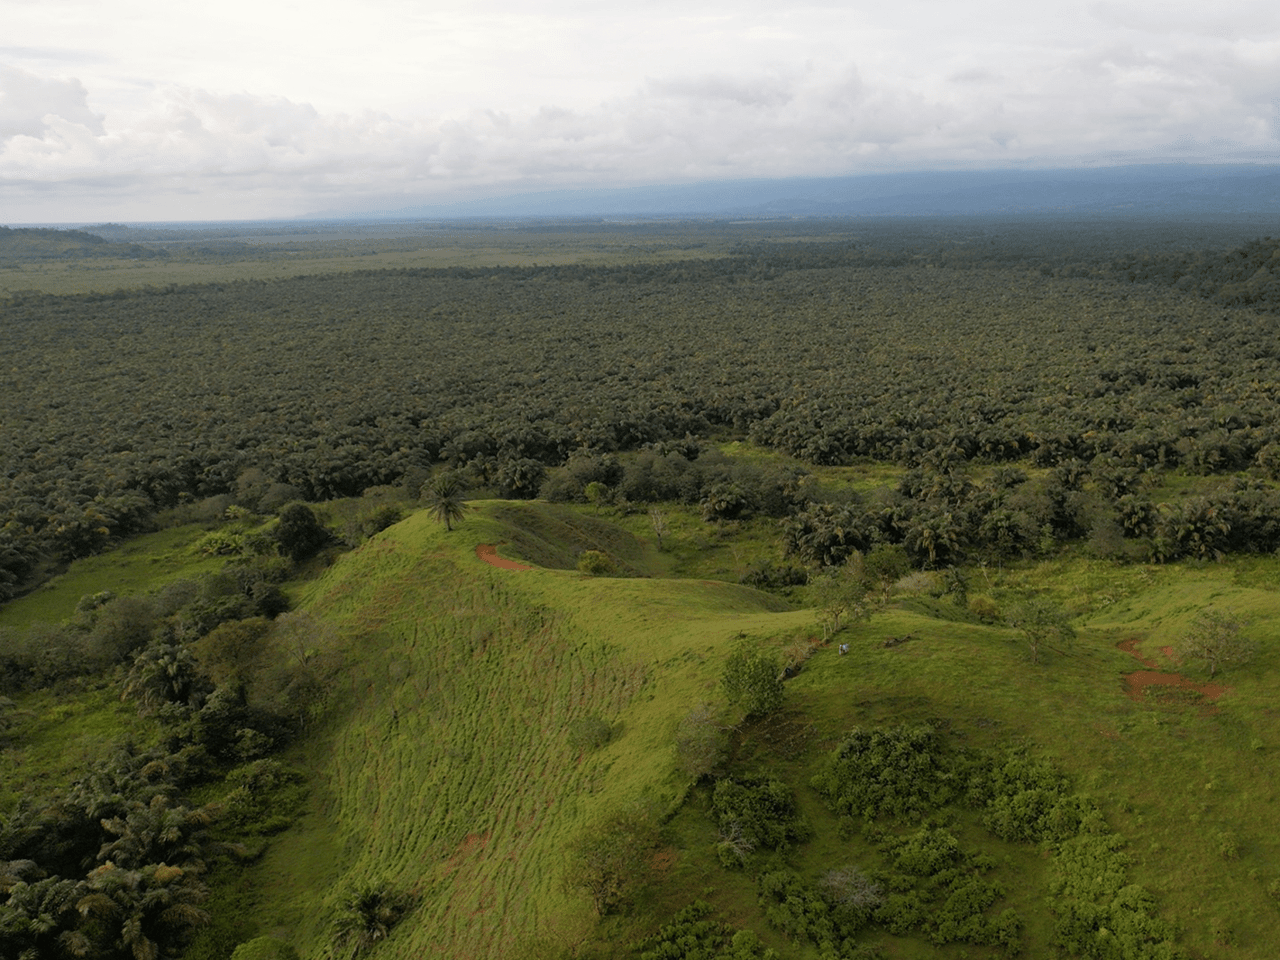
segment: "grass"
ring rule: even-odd
[[[80,598],[108,589],[120,596],[147,593],[176,580],[192,578],[221,569],[225,562],[223,558],[201,556],[188,549],[208,532],[208,525],[188,524],[133,538],[105,553],[75,561],[62,573],[46,581],[31,593],[0,607],[0,627],[25,627],[35,623],[57,623],[71,617]]]
[[[725,256],[737,238],[686,234],[678,229],[642,244],[590,233],[542,232],[531,230],[489,231],[443,230],[405,239],[334,239],[296,238],[287,243],[256,243],[241,253],[207,254],[180,251],[170,260],[97,258],[0,266],[0,300],[17,293],[75,294],[157,286],[252,280],[266,280],[367,270],[575,264],[628,264]]]
[[[716,697],[725,653],[741,639],[778,646],[813,627],[813,613],[733,583],[661,576],[691,569],[682,553],[701,520],[669,507],[669,550],[655,553],[645,516],[501,502],[481,504],[452,535],[417,514],[341,560],[306,596],[309,609],[339,621],[359,655],[345,678],[344,711],[309,749],[325,819],[342,825],[332,843],[345,853],[339,867],[312,868],[312,830],[282,836],[267,856],[272,878],[260,887],[259,919],[287,915],[303,955],[321,950],[326,933],[317,898],[332,908],[333,891],[372,875],[385,875],[422,896],[421,907],[383,949],[387,956],[498,956],[539,935],[564,942],[588,935],[593,921],[585,901],[558,888],[564,844],[608,811],[635,802],[678,811],[667,829],[677,853],[631,919],[604,928],[613,938],[635,936],[696,896],[706,896],[729,921],[749,925],[786,956],[808,957],[762,925],[750,876],[720,870],[702,791],[690,793],[674,768],[673,727],[691,705]],[[806,782],[849,726],[932,720],[956,743],[981,747],[1022,740],[1063,768],[1130,842],[1133,879],[1154,891],[1163,911],[1185,927],[1185,944],[1207,957],[1229,955],[1213,942],[1227,924],[1235,931],[1231,956],[1270,956],[1279,948],[1265,891],[1280,849],[1265,829],[1275,796],[1262,758],[1280,737],[1264,703],[1275,664],[1267,656],[1229,680],[1235,688],[1213,713],[1190,703],[1137,703],[1123,696],[1122,676],[1140,665],[1116,643],[1141,631],[1144,649],[1174,634],[1200,604],[1225,601],[1269,624],[1278,622],[1280,593],[1236,584],[1233,567],[1118,567],[1097,561],[1065,559],[1018,569],[986,571],[990,593],[1003,601],[1040,588],[1076,601],[1078,639],[1034,664],[1013,630],[976,623],[947,599],[905,601],[842,633],[851,655],[820,648],[789,686],[784,719],[743,730],[737,763],[779,772],[793,784],[819,835],[791,861],[814,877],[833,857],[871,856],[854,842],[835,839],[834,823]],[[1044,953],[1049,923],[1039,905],[1046,864],[1038,851],[994,840],[970,821],[962,835],[998,854],[997,879],[1013,892],[1005,902],[1026,916],[1029,955]],[[610,546],[632,568],[625,578],[590,578],[568,568],[575,549],[590,544]],[[602,749],[576,754],[568,743],[574,722],[593,713],[609,721],[616,734]],[[554,565],[516,574],[480,565],[472,550],[476,542],[500,542],[503,554],[527,562],[540,555]],[[887,938],[891,957],[959,956],[909,939]],[[1246,578],[1263,582],[1269,575],[1251,560]],[[884,638],[910,634],[911,641],[885,649]]]
[[[139,719],[135,704],[121,702],[116,686],[106,682],[92,685],[79,685],[60,692],[45,690],[13,696],[12,727],[0,733],[0,813],[8,812],[23,792],[43,797],[63,790],[84,773],[86,765],[127,740],[144,747],[156,737],[154,726]]]
[[[324,955],[331,913],[349,886],[380,877],[418,896],[419,906],[378,951],[386,958],[511,956],[538,939],[571,945],[602,937],[622,943],[656,926],[696,896],[710,900],[724,919],[753,928],[784,957],[814,958],[817,952],[786,943],[762,921],[751,876],[718,867],[705,787],[691,790],[675,765],[674,727],[694,704],[720,699],[718,681],[725,657],[737,642],[779,648],[815,633],[814,613],[736,583],[736,570],[777,551],[777,530],[767,521],[708,525],[691,509],[664,507],[672,531],[659,554],[646,515],[532,503],[479,501],[452,533],[419,512],[346,554],[314,580],[290,587],[302,606],[339,627],[348,658],[326,719],[286,759],[311,775],[311,807],[235,880],[253,893],[233,900],[242,930],[285,935],[305,957]],[[1280,749],[1280,716],[1272,705],[1280,654],[1280,559],[1252,558],[1211,565],[1140,566],[1063,556],[1048,562],[968,570],[971,593],[986,593],[1004,607],[1031,592],[1047,592],[1074,613],[1077,638],[1033,661],[1016,631],[978,621],[947,597],[902,597],[839,635],[851,653],[821,646],[787,685],[785,711],[772,721],[742,726],[736,738],[737,769],[769,770],[794,785],[801,808],[818,829],[814,840],[782,858],[811,879],[838,862],[874,863],[875,852],[859,837],[840,839],[834,819],[807,783],[850,726],[933,722],[954,745],[987,748],[1020,741],[1064,770],[1128,841],[1131,879],[1154,892],[1161,912],[1183,928],[1181,944],[1200,958],[1280,956],[1270,884],[1280,878],[1273,754]],[[560,886],[566,844],[612,811],[638,804],[668,815],[666,865],[629,916],[597,927],[589,904]],[[35,772],[47,782],[70,776],[79,758],[130,732],[137,717],[105,688],[25,699],[0,784]],[[1223,673],[1228,692],[1214,704],[1187,697],[1127,698],[1122,677],[1142,665],[1118,643],[1136,638],[1137,652],[1175,671],[1161,652],[1208,605],[1228,607],[1248,620],[1261,649],[1256,662]],[[1046,956],[1050,921],[1041,908],[1047,864],[1040,851],[994,840],[966,814],[956,826],[965,844],[994,852],[1007,900],[1027,921],[1024,956]],[[203,529],[166,532],[87,572],[77,563],[49,593],[67,610],[84,593],[117,586],[116,571],[133,571],[144,590],[155,576],[184,576],[162,556],[191,558],[188,545]],[[604,549],[620,563],[621,577],[589,577],[574,569],[581,549]],[[956,957],[964,951],[886,936],[891,958]],[[498,543],[501,555],[536,564],[529,572],[498,571],[476,558],[476,543]],[[573,733],[594,717],[608,723],[613,735],[600,747],[585,746]]]

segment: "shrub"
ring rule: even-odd
[[[577,566],[578,571],[591,576],[607,576],[615,572],[615,566],[612,560],[606,553],[596,550],[585,550],[579,555]]]
[[[593,713],[570,724],[568,734],[569,745],[575,752],[585,752],[601,748],[609,742],[613,735],[613,727],[597,714]]]
[[[686,774],[699,780],[714,773],[724,759],[727,748],[727,732],[717,711],[709,705],[704,704],[692,709],[678,725],[676,736],[676,748],[680,767]]]
[[[1000,609],[996,601],[989,596],[984,594],[972,595],[968,602],[968,611],[984,623],[994,623],[1000,618]]]
[[[727,698],[732,705],[740,707],[748,717],[766,716],[777,711],[782,705],[784,689],[779,662],[771,655],[740,650],[729,656],[722,678]]]
[[[891,816],[901,820],[917,818],[949,801],[955,791],[950,761],[944,754],[936,734],[928,728],[897,727],[886,730],[853,730],[831,756],[824,770],[812,779],[812,784],[836,813],[872,820],[881,816]]]
[[[745,777],[737,779],[725,779],[717,783],[712,800],[712,810],[723,835],[732,833],[736,824],[738,834],[750,848],[761,846],[777,849],[807,840],[813,831],[806,820],[796,809],[793,791],[780,780],[762,777]]]

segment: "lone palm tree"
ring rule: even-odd
[[[445,523],[447,530],[452,531],[452,522],[461,520],[464,515],[466,508],[462,484],[455,474],[446,473],[438,476],[424,485],[420,493],[431,515],[437,520]]]

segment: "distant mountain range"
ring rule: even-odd
[[[413,205],[345,213],[329,211],[312,215],[316,219],[391,219],[495,217],[679,217],[702,216],[758,218],[799,217],[1111,214],[1150,217],[1280,214],[1280,165],[1217,165],[1155,164],[1095,168],[901,173],[829,178],[717,181],[686,184],[521,193],[462,202]]]

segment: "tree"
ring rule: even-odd
[[[1215,676],[1219,668],[1231,664],[1242,664],[1251,660],[1256,654],[1256,644],[1241,634],[1247,625],[1243,619],[1229,611],[1210,608],[1201,611],[1195,618],[1187,634],[1174,645],[1174,653],[1180,660],[1200,662],[1207,666],[1211,678]]]
[[[729,656],[722,678],[728,702],[743,709],[747,717],[765,716],[777,711],[782,705],[784,689],[778,660],[769,654],[740,650]]]
[[[333,939],[336,952],[341,951],[351,958],[356,957],[387,937],[393,928],[413,906],[413,896],[392,889],[385,882],[365,883],[350,891],[344,898],[338,914],[333,921]]]
[[[668,523],[665,516],[659,508],[655,506],[650,508],[649,515],[651,527],[657,540],[657,549],[661,553],[663,542],[663,538],[669,531]]]
[[[1017,605],[1008,616],[1008,624],[1021,632],[1029,647],[1033,662],[1039,662],[1039,651],[1044,644],[1053,639],[1064,641],[1074,638],[1075,632],[1067,613],[1047,596],[1035,596]]]
[[[824,640],[828,640],[841,629],[843,619],[847,616],[853,620],[869,617],[866,585],[851,565],[846,565],[840,568],[828,569],[813,582],[812,598],[818,609],[824,633]],[[851,560],[860,555],[851,554]]]
[[[78,911],[89,921],[88,930],[111,942],[121,954],[131,955],[136,960],[155,960],[171,953],[194,927],[209,923],[209,914],[198,906],[208,895],[204,885],[181,867],[151,863],[138,869],[125,869],[108,861],[90,873],[86,885],[89,891],[78,903]]]
[[[697,780],[712,775],[724,760],[727,749],[727,732],[718,711],[709,704],[701,704],[691,710],[678,724],[676,736],[676,747],[679,764],[684,772]]]
[[[318,521],[313,511],[306,504],[295,503],[284,508],[281,512],[274,536],[281,552],[295,562],[299,562],[313,555],[329,542],[330,534]]]
[[[134,699],[139,701],[141,713],[150,713],[167,703],[187,704],[201,697],[207,688],[203,682],[199,665],[187,646],[180,643],[153,643],[138,654],[122,688],[122,699]]]
[[[453,522],[461,520],[465,513],[466,507],[463,487],[459,478],[454,473],[443,473],[423,486],[421,496],[427,507],[429,514],[438,521],[445,523],[447,531],[451,531]]]
[[[658,842],[658,831],[651,818],[642,811],[619,811],[569,844],[569,859],[564,881],[566,888],[583,892],[589,896],[598,915],[603,916],[619,909],[627,903],[633,890],[643,881],[650,867],[651,853]]]

